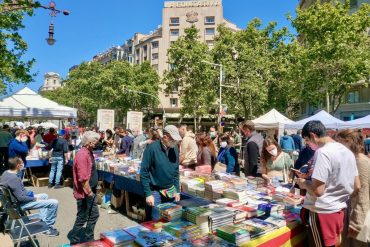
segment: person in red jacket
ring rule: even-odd
[[[48,133],[43,136],[43,141],[48,144],[51,144],[53,140],[58,138],[58,137],[54,128],[50,128]]]

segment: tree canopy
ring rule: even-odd
[[[64,82],[64,86],[57,90],[44,92],[45,96],[60,103],[77,108],[79,112],[79,117],[85,120],[96,118],[97,109],[115,109],[117,116],[121,119],[128,110],[134,110],[153,109],[158,103],[155,99],[142,95],[125,91],[124,88],[130,89],[152,94],[156,94],[158,90],[159,78],[156,72],[151,67],[149,63],[144,63],[140,65],[131,65],[125,61],[114,61],[105,65],[97,62],[83,63],[74,70],[72,70],[67,78]]]
[[[35,61],[34,59],[29,60],[27,61],[22,58],[28,48],[27,43],[22,38],[19,32],[25,27],[22,22],[25,15],[32,15],[32,9],[26,8],[27,9],[11,10],[5,4],[13,2],[9,0],[4,0],[4,2],[0,4],[0,73],[0,93],[6,93],[6,89],[13,84],[27,83],[32,81],[32,73],[30,72],[31,68]],[[29,6],[29,1],[19,1],[19,4],[25,7]]]
[[[317,106],[324,106],[327,93],[330,107],[330,112],[334,113],[343,102],[345,96],[354,83],[363,82],[366,86],[370,77],[370,38],[366,31],[370,26],[370,4],[363,4],[356,12],[351,13],[349,1],[344,4],[335,1],[323,4],[315,4],[304,10],[297,10],[297,18],[290,17],[293,25],[299,34],[299,40],[301,45],[296,52],[297,61],[291,69],[296,78],[296,82],[300,85],[300,96],[303,102],[307,102]]]

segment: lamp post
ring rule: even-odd
[[[219,132],[221,129],[221,121],[222,103],[222,90],[223,84],[222,86],[223,76],[223,66],[222,64],[218,64],[207,61],[202,61],[200,62],[215,66],[219,67],[219,104],[218,121],[218,126]]]
[[[32,9],[42,8],[43,9],[50,10],[49,14],[52,18],[56,17],[57,14],[61,13],[66,16],[70,15],[70,10],[60,10],[56,9],[56,4],[54,1],[50,1],[48,6],[44,5],[43,5],[38,1],[32,2],[34,1],[23,1],[19,3],[18,2],[10,3],[4,3],[4,7],[2,11],[0,13],[6,13],[14,11]],[[49,25],[48,36],[46,39],[48,45],[53,45],[56,41],[54,38],[54,25],[52,21],[51,21]]]
[[[166,115],[165,110],[158,96],[144,92],[135,90],[128,89],[123,86],[123,91],[124,91],[140,94],[149,96],[153,98],[154,98],[159,101],[161,107],[163,112],[163,127],[165,127],[166,121]]]

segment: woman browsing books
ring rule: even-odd
[[[293,164],[293,161],[289,155],[289,154],[282,152],[281,148],[275,139],[269,137],[264,140],[263,145],[261,157],[261,170],[262,176],[268,184],[277,186],[281,182],[287,183],[290,179],[290,168]]]

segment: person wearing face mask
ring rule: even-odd
[[[219,144],[219,137],[215,127],[211,126],[213,127],[210,128],[209,135],[213,142],[216,149],[216,153],[218,152]]]
[[[148,215],[151,216],[152,220],[156,220],[160,218],[159,212],[155,207],[156,205],[167,202],[180,201],[179,165],[179,157],[178,144],[182,139],[176,126],[172,125],[169,125],[164,128],[162,138],[154,142],[146,147],[143,156],[140,173],[140,179],[146,198],[146,202],[148,206]]]
[[[14,157],[9,159],[9,169],[3,173],[0,179],[0,184],[7,187],[12,192],[11,196],[13,200],[16,199],[20,206],[23,210],[39,210],[41,218],[49,227],[48,231],[44,234],[51,237],[54,236],[58,236],[59,234],[58,230],[53,227],[57,218],[58,202],[56,199],[49,199],[47,194],[35,194],[31,191],[29,191],[25,188],[21,179],[17,175],[24,167],[22,160],[18,157]]]
[[[240,173],[240,168],[238,162],[238,155],[236,150],[233,146],[233,142],[229,134],[224,134],[221,138],[220,137],[221,141],[220,147],[221,145],[217,159],[220,162],[226,165],[226,172],[229,173],[234,173],[237,175],[241,174]]]
[[[21,130],[17,130],[15,134],[15,138],[10,142],[9,147],[9,158],[20,157],[22,160],[26,168],[27,164],[26,159],[26,157],[28,154],[29,150],[27,145],[28,135],[28,131],[20,129]]]
[[[269,137],[264,140],[262,152],[261,157],[261,168],[262,176],[268,184],[276,184],[280,182],[288,182],[290,178],[290,168],[293,164],[293,160],[291,158],[287,153],[283,152],[278,144],[275,139]]]
[[[357,168],[355,155],[346,147],[342,144],[334,141],[331,137],[327,136],[325,126],[319,121],[314,120],[306,123],[302,130],[302,136],[307,144],[314,150],[316,149],[313,161],[313,171],[310,179],[301,178],[300,174],[296,173],[299,178],[295,180],[301,189],[307,190],[303,205],[301,212],[301,218],[304,225],[308,228],[309,242],[309,246],[340,246],[340,238],[344,225],[344,211],[347,207],[347,203],[352,193],[358,192],[361,187]]]

